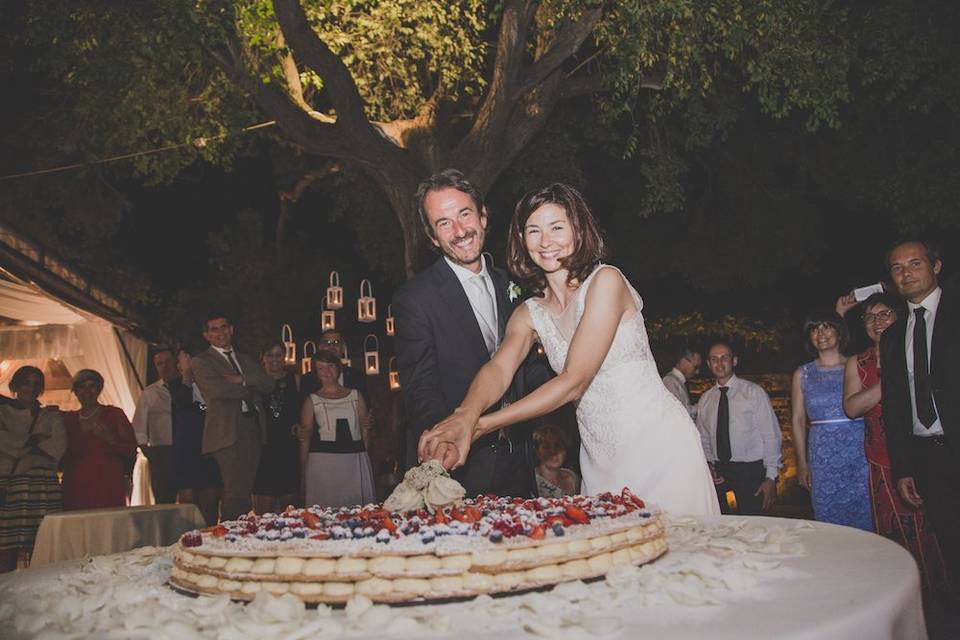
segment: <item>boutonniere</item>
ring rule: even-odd
[[[509,299],[512,302],[516,301],[522,294],[522,289],[514,281],[510,281],[508,285],[507,291]]]

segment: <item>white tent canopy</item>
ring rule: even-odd
[[[7,366],[0,366],[0,392],[8,393],[7,383],[14,370],[10,361],[41,366],[48,360],[60,361],[71,375],[81,368],[95,369],[106,380],[100,402],[120,407],[132,418],[146,372],[147,345],[143,340],[97,316],[67,304],[32,284],[21,284],[0,278],[0,315],[18,323],[0,326],[0,356]]]

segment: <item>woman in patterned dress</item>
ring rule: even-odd
[[[810,490],[815,518],[820,521],[855,527],[869,531],[873,530],[868,489],[867,466],[863,449],[864,425],[862,419],[850,420],[843,411],[843,392],[844,370],[847,360],[841,351],[849,341],[846,326],[835,311],[810,316],[804,326],[808,349],[816,354],[816,359],[799,367],[793,374],[791,402],[793,436],[797,459],[799,484]]]
[[[20,551],[31,551],[40,522],[47,513],[60,511],[62,507],[61,489],[57,479],[57,466],[65,451],[67,440],[60,412],[56,406],[41,407],[38,400],[44,389],[44,375],[37,367],[25,366],[15,371],[9,385],[15,399],[0,405],[0,573],[15,570]]]
[[[881,398],[879,344],[882,333],[895,322],[903,305],[894,295],[878,292],[864,302],[863,320],[866,333],[874,344],[846,363],[844,387],[844,410],[850,417],[863,417],[865,424],[864,448],[868,465],[869,485],[873,521],[876,532],[898,543],[910,551],[916,560],[921,574],[923,593],[925,597],[943,590],[945,583],[945,568],[937,541],[924,509],[914,507],[900,497],[891,471],[884,430]]]

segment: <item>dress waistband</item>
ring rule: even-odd
[[[849,418],[838,418],[834,419],[830,419],[810,421],[811,426],[815,425],[824,424],[842,423],[849,422],[862,422],[862,418],[851,419]]]

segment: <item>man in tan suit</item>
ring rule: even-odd
[[[260,394],[273,390],[274,382],[263,370],[257,360],[235,350],[232,345],[234,328],[224,314],[215,312],[209,315],[204,324],[203,336],[211,346],[208,350],[195,356],[191,362],[195,380],[207,405],[201,453],[213,455],[219,466],[224,486],[220,519],[233,519],[248,512],[252,508],[251,495],[259,461],[262,444],[266,442],[266,418]]]

